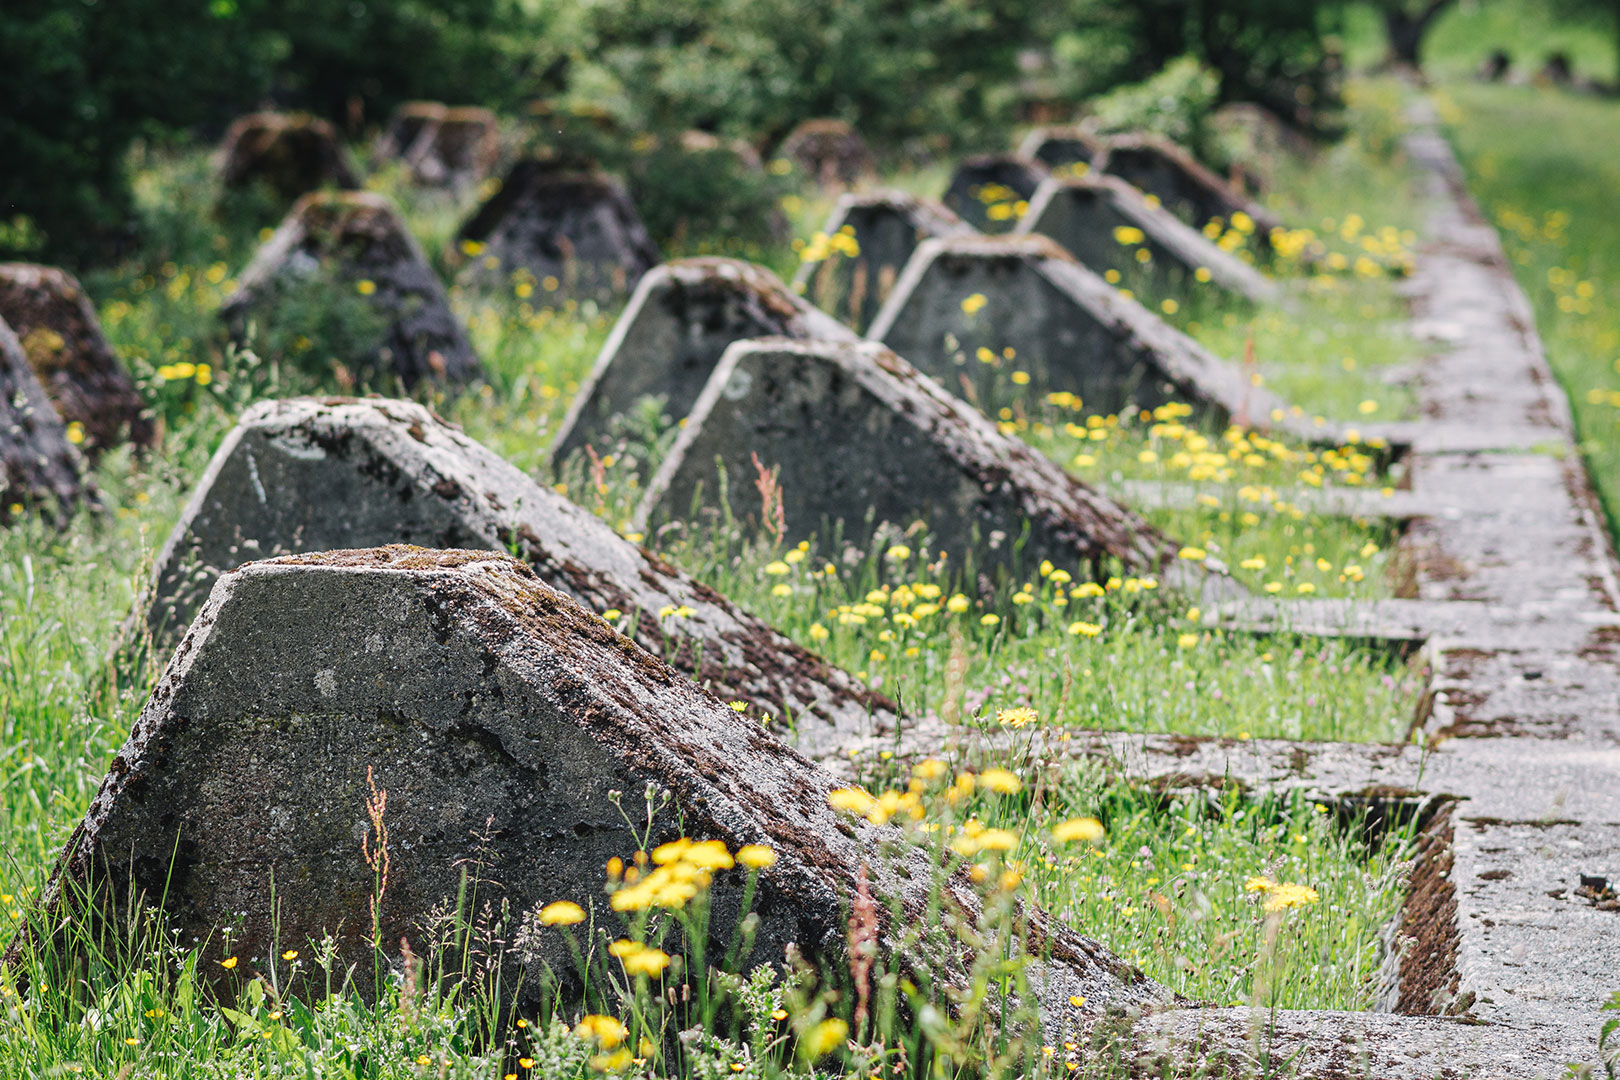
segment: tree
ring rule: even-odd
[[[1421,70],[1421,56],[1423,40],[1436,19],[1450,4],[1452,0],[1379,0],[1377,6],[1381,12],[1385,26],[1387,45],[1386,65]]]

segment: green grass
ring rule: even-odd
[[[1539,90],[1459,84],[1447,87],[1445,117],[1468,174],[1470,187],[1488,218],[1498,226],[1516,275],[1530,298],[1549,361],[1567,393],[1575,416],[1580,447],[1613,528],[1620,516],[1620,289],[1620,230],[1612,215],[1613,195],[1620,180],[1620,161],[1611,150],[1620,136],[1620,114],[1612,102]]]
[[[1342,641],[1210,631],[1189,599],[1127,574],[1087,586],[1077,567],[1042,567],[983,592],[958,563],[931,556],[925,530],[854,549],[829,536],[802,550],[778,550],[734,529],[696,529],[650,538],[683,567],[914,711],[999,731],[1006,710],[1030,709],[1039,727],[1309,739],[1403,740],[1425,676],[1391,655]],[[95,470],[110,512],[80,517],[61,535],[27,524],[0,535],[0,707],[7,784],[0,799],[0,894],[19,920],[138,712],[150,680],[120,687],[105,666],[106,652],[209,453],[252,401],[332,388],[319,363],[226,350],[216,311],[267,226],[248,206],[221,220],[202,151],[147,152],[132,164],[150,242],[127,264],[89,279],[111,339],[163,419],[162,445],[145,460],[112,453]],[[1035,898],[1182,993],[1205,1000],[1322,1008],[1367,1008],[1380,931],[1399,904],[1401,839],[1378,846],[1317,806],[1239,795],[1174,800],[1073,767],[1046,766],[1013,752],[1005,761],[1025,790],[930,803],[939,843],[978,822],[1017,835],[1013,851],[980,853],[989,912],[1003,911],[1000,891]],[[336,972],[330,997],[286,1002],[257,982],[240,1001],[213,1002],[198,987],[196,954],[141,942],[90,970],[72,995],[39,993],[0,1022],[0,1076],[53,1074],[426,1076],[593,1075],[590,1048],[543,1015],[501,1033],[488,986],[389,982],[370,1006]],[[1385,524],[1309,514],[1301,493],[1388,483],[1362,445],[1317,449],[1189,426],[1177,412],[1089,418],[1061,404],[1029,400],[999,419],[1010,430],[1104,489],[1150,480],[1194,485],[1195,504],[1147,516],[1255,589],[1287,596],[1384,596],[1393,533]],[[1404,163],[1392,150],[1399,98],[1383,83],[1363,87],[1354,141],[1278,178],[1273,204],[1345,257],[1343,272],[1282,271],[1301,300],[1293,310],[1257,311],[1190,299],[1178,321],[1217,351],[1236,358],[1253,342],[1257,376],[1308,412],[1344,421],[1402,415],[1410,397],[1384,375],[1412,359],[1397,333],[1396,277],[1353,269],[1365,239],[1409,229],[1418,218]],[[499,453],[543,478],[546,448],[617,312],[548,305],[518,288],[494,299],[452,295],[489,375],[473,393],[431,403]],[[809,1075],[796,1049],[834,1002],[821,987],[747,991],[795,1009],[788,1026],[727,1029],[652,1066],[661,1075]],[[923,1029],[890,1015],[889,1051],[954,1054],[940,1075],[970,1075],[1031,1052],[1028,1073],[1062,1075],[1065,1052],[1031,1050],[1015,1015],[998,1026]],[[397,198],[425,250],[438,262],[466,205],[410,190],[386,172],[373,185]],[[638,488],[621,460],[596,477],[561,476],[577,499],[623,529]],[[1319,900],[1269,915],[1252,877],[1312,886]],[[818,229],[831,200],[804,193],[786,207],[801,239]],[[1106,833],[1097,846],[1057,844],[1051,825],[1095,816]],[[661,1045],[693,1016],[659,1005],[644,1028]],[[899,780],[881,753],[853,765],[874,790]],[[946,174],[938,168],[887,178],[897,185],[937,195]],[[622,1016],[648,1005],[626,983],[598,1003]],[[763,258],[786,277],[798,258],[785,244]],[[993,919],[974,933],[1006,933]]]

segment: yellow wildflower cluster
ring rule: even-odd
[[[860,250],[853,226],[845,225],[836,232],[830,235],[818,231],[807,243],[795,240],[794,246],[798,251],[801,262],[808,263],[824,261],[836,254],[851,257],[859,256]]]
[[[161,365],[156,369],[157,378],[165,382],[194,381],[197,385],[206,386],[212,382],[212,366],[206,363],[198,364],[186,361],[176,363]]]
[[[991,183],[972,189],[970,195],[985,206],[986,217],[990,220],[999,222],[1019,219],[1027,214],[1029,205],[1027,201],[1019,197],[1017,192],[1004,185]]]
[[[1263,896],[1263,909],[1270,914],[1312,905],[1319,902],[1320,897],[1317,891],[1310,887],[1294,883],[1279,883],[1265,875],[1249,877],[1245,883],[1245,891]]]
[[[625,867],[620,859],[610,860],[607,871],[610,906],[618,912],[640,911],[652,908],[679,910],[710,886],[714,872],[732,869],[739,862],[752,871],[764,869],[776,861],[775,851],[764,845],[745,845],[733,855],[720,840],[694,841],[685,837],[657,846],[650,853],[638,852],[630,867]]]

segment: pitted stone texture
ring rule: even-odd
[[[821,231],[830,238],[850,229],[859,251],[853,257],[835,251],[822,260],[802,263],[793,281],[794,288],[818,307],[859,332],[866,329],[891,293],[907,261],[922,241],[936,237],[973,234],[975,230],[942,205],[895,189],[868,193],[850,193],[842,195]]]
[[[1077,393],[1091,413],[1113,413],[1128,405],[1151,408],[1172,400],[1187,402],[1216,425],[1236,422],[1317,442],[1333,435],[1294,419],[1284,402],[1105,282],[1045,236],[952,237],[921,244],[868,333],[955,392],[989,410],[1059,392]],[[1014,370],[1030,375],[1022,387],[1010,380]]]
[[[790,161],[815,184],[826,189],[849,188],[875,175],[876,168],[874,159],[864,140],[845,122],[834,119],[810,119],[802,122],[789,133],[777,151],[777,155]]]
[[[323,301],[353,305],[376,323],[376,333],[336,360],[368,379],[390,383],[394,377],[409,388],[424,380],[453,384],[467,382],[482,373],[480,363],[450,306],[444,288],[392,203],[383,196],[367,192],[316,192],[301,198],[240,276],[240,288],[220,310],[236,340],[247,341],[250,324],[290,333]],[[310,355],[326,361],[317,339]],[[320,336],[320,328],[311,325],[312,336]]]
[[[1168,1011],[1151,1016],[1134,1029],[1142,1044],[1134,1054],[1140,1074],[1175,1079],[1214,1076],[1259,1080],[1263,1077],[1293,1080],[1554,1080],[1568,1075],[1567,1063],[1595,1060],[1595,1039],[1556,1027],[1504,1026],[1438,1017],[1326,1011],[1212,1008]]]
[[[751,702],[755,713],[794,722],[789,738],[810,756],[834,755],[846,740],[892,735],[898,722],[893,705],[715,593],[613,532],[609,527],[414,403],[384,400],[296,399],[254,406],[221,446],[159,557],[147,598],[146,625],[162,652],[185,630],[221,571],[274,555],[405,542],[436,548],[471,547],[516,552],[545,582],[598,612],[620,610],[616,626],[716,693]]]
[[[0,315],[17,335],[35,373],[63,422],[80,424],[85,438],[79,449],[91,457],[126,440],[149,447],[156,431],[133,381],[106,340],[94,308],[79,282],[65,270],[32,264],[0,263]]]
[[[964,159],[957,167],[941,200],[944,205],[976,229],[989,233],[1011,232],[1019,220],[1018,204],[1027,204],[1048,174],[1046,167],[1036,160],[1010,155],[983,155]]]
[[[1130,572],[1158,574],[1174,561],[1175,546],[1138,516],[1100,496],[923,375],[876,343],[795,342],[779,339],[738,343],[729,348],[647,491],[638,515],[643,526],[688,519],[689,508],[700,499],[716,514],[717,460],[725,466],[735,517],[758,522],[762,509],[753,485],[754,459],[778,474],[788,541],[838,535],[858,544],[869,540],[873,526],[889,523],[903,530],[920,520],[928,523],[934,546],[967,572],[997,570],[1028,577],[1044,559],[1088,577],[1107,576],[1114,560]]]
[[[1019,223],[1017,231],[1049,236],[1095,272],[1117,271],[1124,286],[1149,285],[1148,291],[1190,293],[1210,283],[1255,304],[1277,303],[1281,296],[1277,285],[1160,206],[1152,205],[1139,190],[1113,176],[1093,175],[1078,178],[1045,180],[1031,200],[1028,212]],[[1144,263],[1137,254],[1144,251],[1151,257]]]
[[[1216,217],[1229,224],[1236,213],[1244,213],[1255,223],[1252,239],[1257,255],[1270,251],[1270,230],[1283,226],[1281,220],[1196,160],[1184,149],[1163,137],[1141,134],[1108,137],[1103,151],[1092,160],[1093,170],[1119,177],[1131,185],[1158,198],[1167,209],[1193,228],[1201,228]]]
[[[1100,137],[1082,128],[1073,126],[1048,126],[1032,129],[1020,143],[1017,152],[1018,156],[1037,161],[1057,173],[1067,172],[1072,175],[1081,175],[1090,170],[1089,166],[1105,144]]]
[[[0,317],[0,525],[8,523],[21,513],[36,512],[59,523],[67,520],[83,496],[94,494],[80,480],[81,459],[66,438],[66,430],[30,365],[19,340],[5,320]]]
[[[624,186],[606,174],[560,171],[553,164],[529,158],[512,166],[498,191],[461,227],[455,259],[468,259],[457,280],[465,287],[495,290],[510,289],[514,274],[526,273],[537,298],[592,300],[606,304],[626,295],[661,258]],[[483,245],[477,255],[463,256],[468,244]]]
[[[335,936],[338,970],[369,961],[374,871],[360,858],[370,787],[385,790],[390,870],[380,909],[382,947],[419,934],[434,905],[454,903],[467,874],[493,884],[514,915],[566,897],[594,910],[597,922],[612,926],[600,867],[644,846],[618,805],[617,793],[668,792],[669,802],[651,828],[651,844],[687,837],[769,845],[779,859],[759,874],[754,962],[780,962],[790,941],[813,962],[840,968],[859,867],[867,866],[880,913],[880,939],[917,978],[964,986],[972,948],[927,917],[932,870],[925,849],[896,844],[893,829],[845,819],[828,805],[828,792],[842,784],[538,579],[526,566],[500,554],[398,547],[289,557],[246,566],[220,579],[133,729],[44,893],[42,927],[68,914],[67,881],[122,921],[128,899],[164,907],[160,918],[183,939],[216,942],[229,926],[236,971],[207,966],[219,982],[253,977],[274,953]],[[1042,1024],[1054,1032],[1110,1010],[1172,1000],[1171,994],[1087,938],[1026,907]],[[745,871],[717,872],[711,893],[709,957],[723,955],[739,917]],[[549,993],[540,963],[576,985],[563,935],[538,928],[538,955],[523,974],[527,1008]],[[971,923],[980,903],[963,870],[942,885]],[[509,956],[511,986],[523,959]]]
[[[410,171],[412,180],[419,185],[461,189],[479,183],[493,167],[499,153],[498,124],[495,116],[489,109],[467,106],[450,107],[434,102],[410,102],[396,108],[378,156],[399,159]]]
[[[646,274],[600,352],[592,373],[581,388],[553,444],[550,458],[556,467],[590,444],[604,450],[614,439],[613,421],[645,397],[661,399],[663,414],[675,421],[687,416],[725,350],[736,340],[779,336],[800,339],[856,340],[852,331],[794,294],[769,270],[741,260],[722,258],[697,258],[671,261]]]
[[[300,196],[325,187],[352,189],[360,187],[357,169],[331,123],[307,114],[263,112],[238,117],[227,130],[219,151],[221,180],[225,189],[238,189],[261,185],[285,206]]]

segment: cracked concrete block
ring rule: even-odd
[[[980,155],[964,159],[957,167],[941,200],[944,205],[976,229],[988,233],[1011,232],[1040,183],[1049,176],[1046,167],[1038,161],[1014,155]]]
[[[323,119],[300,113],[259,112],[238,117],[227,129],[219,151],[221,183],[228,190],[262,186],[285,206],[303,195],[322,188],[357,189],[360,185],[358,171],[334,127]]]
[[[282,951],[334,937],[337,969],[370,965],[375,875],[360,846],[379,842],[366,804],[383,790],[390,870],[376,917],[384,950],[420,937],[436,906],[454,903],[466,877],[493,884],[510,916],[505,937],[525,945],[506,954],[505,986],[523,985],[523,1008],[549,993],[548,965],[568,1000],[580,993],[563,935],[533,924],[538,907],[565,898],[593,910],[597,926],[618,924],[603,892],[603,864],[644,847],[615,795],[667,792],[647,846],[678,838],[770,846],[778,859],[760,872],[752,910],[760,917],[748,963],[781,962],[790,942],[812,963],[841,968],[859,869],[866,867],[879,911],[879,943],[922,980],[966,988],[973,947],[930,915],[931,856],[893,831],[831,809],[828,792],[843,785],[502,554],[399,547],[289,557],[251,564],[221,577],[147,704],[46,887],[36,928],[57,925],[91,896],[92,912],[120,924],[132,916],[129,901],[163,907],[157,917],[184,942],[202,939],[216,961],[227,929],[235,968],[205,965],[218,985],[254,977]],[[1110,1012],[1137,1011],[1175,997],[1094,942],[1026,905],[1021,948],[1048,1041]],[[746,870],[714,870],[707,956],[723,956],[740,916]],[[980,899],[964,868],[943,877],[944,903],[975,919]],[[12,960],[28,943],[27,930],[12,944]]]
[[[105,337],[94,308],[79,282],[63,269],[32,264],[0,263],[0,315],[14,330],[35,373],[64,423],[77,423],[84,436],[79,450],[92,457],[128,439],[138,446],[150,446],[156,429],[135,386]]]
[[[5,320],[0,317],[0,526],[31,510],[60,523],[66,520],[89,490],[80,480],[81,459],[66,437],[66,430],[34,373],[19,340]]]
[[[791,131],[777,150],[777,156],[789,160],[815,184],[825,189],[851,187],[873,176],[876,170],[875,161],[864,140],[845,122],[834,119],[811,119],[802,122]]]
[[[926,241],[919,248],[866,336],[884,343],[945,386],[990,412],[1012,403],[1036,401],[1055,391],[1080,395],[1088,412],[1113,413],[1128,405],[1151,408],[1172,400],[1187,402],[1214,424],[1241,423],[1261,430],[1282,429],[1303,438],[1321,439],[1324,432],[1297,423],[1281,400],[1117,290],[1045,236],[1019,235],[1006,237],[958,237]]]
[[[713,503],[719,461],[726,469],[736,518],[758,520],[763,510],[754,485],[754,456],[765,468],[777,470],[788,541],[830,536],[841,524],[844,538],[859,544],[869,540],[875,525],[889,523],[903,530],[921,519],[930,526],[934,551],[944,551],[967,572],[999,570],[1030,576],[1043,559],[1092,579],[1116,571],[1158,574],[1174,561],[1176,546],[1143,520],[1086,486],[876,343],[798,342],[778,339],[738,343],[729,349],[647,491],[637,516],[645,525],[688,520],[694,503]]]
[[[1116,176],[1160,200],[1164,207],[1190,226],[1201,229],[1216,217],[1231,225],[1235,214],[1246,214],[1254,223],[1251,240],[1258,255],[1270,252],[1270,230],[1284,226],[1282,220],[1196,160],[1189,152],[1167,139],[1151,134],[1113,136],[1107,139],[1103,151],[1092,160],[1093,171]]]
[[[1076,178],[1051,178],[1041,184],[1015,231],[1049,236],[1094,272],[1118,274],[1118,284],[1128,288],[1188,294],[1210,283],[1255,304],[1275,303],[1282,297],[1277,284],[1231,254],[1115,176],[1089,175]]]
[[[220,310],[235,340],[290,357],[308,356],[310,364],[336,361],[365,380],[389,382],[392,375],[409,388],[424,379],[447,384],[465,383],[481,374],[481,365],[458,319],[450,310],[445,289],[390,200],[371,192],[314,192],[300,199],[240,276],[238,290]]]
[[[435,102],[408,102],[395,109],[378,155],[385,159],[396,158],[409,168],[413,182],[423,186],[465,188],[477,183],[489,173],[499,153],[498,126],[495,114],[486,108],[466,106],[450,107]]]
[[[662,413],[674,422],[686,417],[727,347],[737,340],[775,336],[855,340],[855,335],[831,316],[808,305],[767,269],[741,260],[709,257],[671,261],[647,273],[616,324],[553,442],[550,461],[557,468],[589,444],[604,452],[615,436],[614,422],[645,397],[660,400]]]
[[[761,713],[793,725],[790,736],[808,755],[832,755],[849,739],[896,729],[895,706],[714,592],[614,532],[606,523],[542,485],[419,405],[405,401],[306,398],[256,404],[219,448],[158,558],[140,617],[162,656],[190,623],[219,574],[247,562],[282,554],[404,543],[436,548],[483,548],[517,553],[547,583],[600,613],[618,610],[614,625],[717,694],[750,702]]]
[[[1073,126],[1048,126],[1032,129],[1022,140],[1017,151],[1018,156],[1038,161],[1059,175],[1065,170],[1073,175],[1082,175],[1104,146],[1103,138],[1081,128]]]
[[[974,234],[974,229],[941,204],[892,189],[866,193],[849,193],[841,196],[821,231],[830,240],[825,250],[806,253],[793,282],[794,289],[818,307],[859,332],[868,326],[891,292],[908,259],[923,240],[936,237]],[[837,238],[847,235],[857,250],[851,255]]]
[[[534,289],[535,303],[541,306],[570,299],[611,303],[634,289],[643,275],[660,261],[660,255],[622,183],[604,173],[567,171],[541,160],[527,159],[513,165],[497,190],[461,228],[452,261],[466,261],[456,280],[465,287],[498,291],[511,288],[514,275],[522,275]]]

